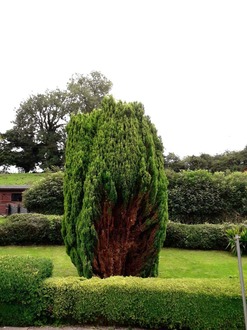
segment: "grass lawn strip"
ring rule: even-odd
[[[237,279],[239,278],[237,257],[234,256],[228,252],[220,251],[208,251],[186,250],[169,248],[165,248],[160,252],[159,275],[160,278],[178,278],[219,279]],[[45,257],[52,259],[54,266],[53,276],[58,277],[77,276],[77,272],[68,255],[66,254],[64,246],[8,246],[4,247],[2,246],[0,250],[0,255],[24,255]],[[247,281],[247,256],[242,257],[243,271]]]

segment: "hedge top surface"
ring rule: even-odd
[[[46,258],[42,258],[26,256],[0,256],[0,302],[5,302],[18,301],[29,300],[26,298],[30,296],[36,291],[38,287],[44,279],[52,275],[53,264],[51,260]]]
[[[239,284],[239,280],[235,278],[227,279],[191,279],[189,278],[173,279],[149,278],[114,276],[103,279],[96,277],[90,279],[86,279],[82,277],[75,277],[71,276],[66,278],[57,278],[55,277],[46,279],[45,282],[50,287],[72,287],[77,290],[88,288],[90,290],[112,290],[115,288],[126,291],[135,292],[137,291],[142,292],[164,292],[162,293],[171,292],[182,292],[190,294],[211,295],[216,297],[225,296],[240,296],[241,294]]]

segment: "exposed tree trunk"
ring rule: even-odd
[[[143,265],[146,265],[148,258],[152,262],[152,254],[155,262],[156,253],[154,247],[155,234],[159,228],[157,224],[157,214],[153,213],[149,218],[151,223],[147,228],[146,219],[143,215],[143,207],[147,198],[135,198],[128,207],[118,204],[113,207],[109,202],[104,202],[102,215],[99,221],[94,225],[98,235],[98,243],[94,254],[93,269],[93,273],[103,278],[115,275],[132,276],[141,276]]]

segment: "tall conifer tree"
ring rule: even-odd
[[[64,186],[65,212],[62,227],[62,231],[67,251],[77,269],[80,276],[91,277],[95,275],[103,278],[115,275],[149,277],[158,275],[158,258],[165,236],[167,217],[167,179],[164,172],[163,155],[163,146],[155,128],[148,117],[144,115],[144,109],[142,104],[135,102],[131,103],[117,102],[111,97],[105,97],[100,108],[88,114],[79,114],[72,117],[67,127],[68,139],[67,138]]]

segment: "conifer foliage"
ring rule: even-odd
[[[100,109],[95,110],[88,114],[77,114],[72,117],[67,127],[68,138],[66,148],[66,155],[64,185],[65,212],[62,224],[62,232],[67,252],[78,271],[79,275],[89,278],[95,275],[103,278],[115,275],[149,277],[158,275],[158,255],[164,241],[167,221],[167,179],[164,171],[162,142],[148,116],[145,116],[143,104],[135,102],[129,103],[114,100],[112,96],[104,98]]]

